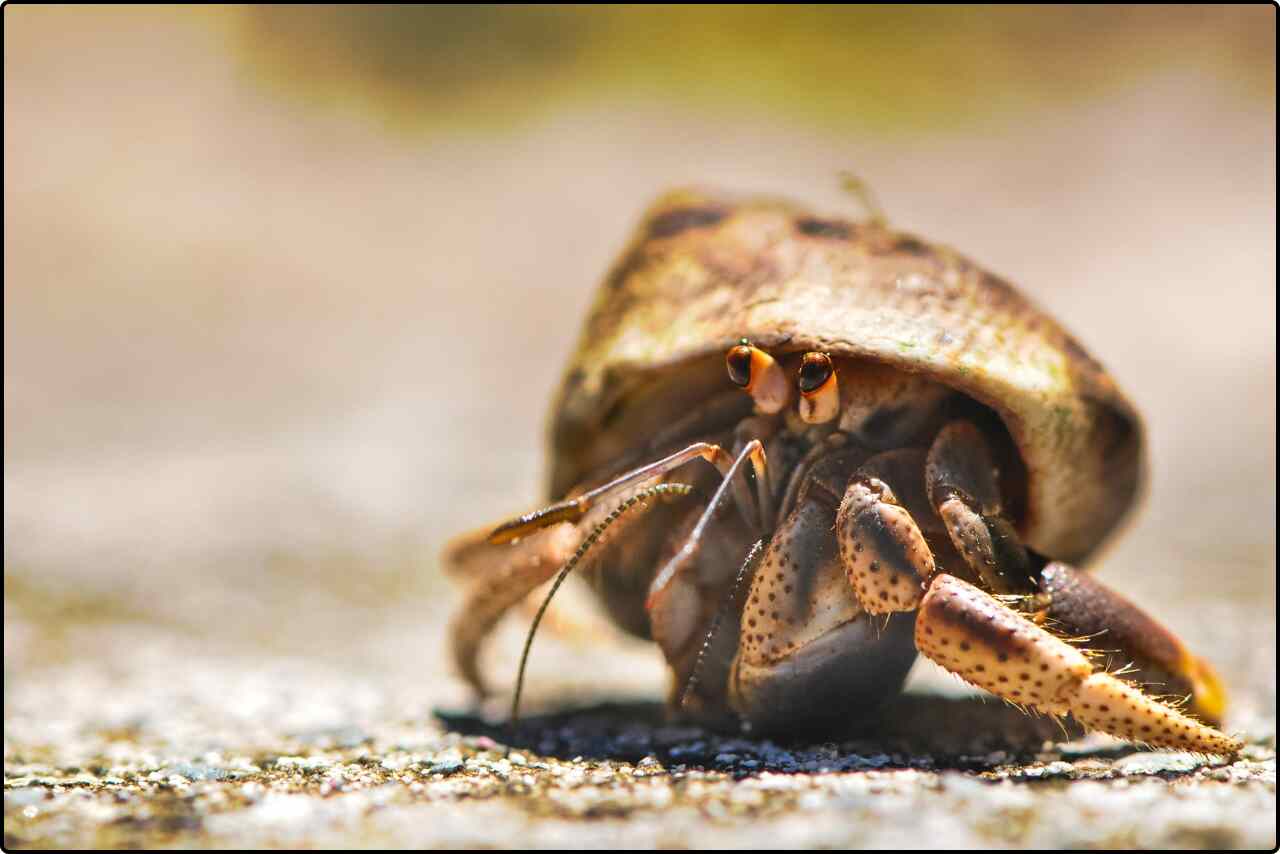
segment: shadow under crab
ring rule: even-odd
[[[799,734],[792,739],[760,738],[669,721],[662,703],[653,702],[613,702],[557,708],[526,716],[516,725],[488,720],[476,713],[436,709],[435,715],[449,730],[470,736],[486,736],[505,746],[563,760],[579,759],[636,762],[650,757],[670,767],[718,771],[741,777],[762,773],[807,773],[895,769],[989,771],[1008,763],[1031,764],[1046,750],[1046,743],[1081,737],[1084,731],[1076,723],[1029,715],[1002,703],[981,698],[954,698],[908,694],[889,700],[876,716],[837,733]],[[1073,758],[1093,755],[1113,759],[1138,751],[1134,746],[1116,743]]]

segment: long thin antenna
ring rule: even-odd
[[[522,693],[527,664],[535,634],[554,595],[572,570],[612,524],[626,512],[651,497],[661,495],[686,496],[694,490],[692,486],[680,483],[659,483],[638,491],[618,506],[602,521],[594,527],[561,569],[535,615],[527,635],[521,657],[511,709],[510,722],[514,726],[519,720],[519,704]]]
[[[698,683],[705,659],[726,612],[735,600],[737,592],[756,560],[763,551],[764,539],[759,539],[751,547],[737,575],[726,599],[717,611],[709,628],[679,702],[679,708],[684,709],[688,699]]]

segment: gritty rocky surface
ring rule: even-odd
[[[445,107],[430,131],[408,132],[347,92],[280,92],[255,77],[248,8],[106,10],[5,7],[4,843],[5,847],[501,847],[1276,847],[1275,392],[1275,10],[1111,9],[1070,29],[999,30],[1028,51],[1020,65],[983,53],[991,68],[1034,68],[1018,110],[908,36],[886,42],[883,92],[862,93],[912,121],[883,133],[845,106],[821,107],[830,128],[715,96],[690,102],[677,89],[621,89],[511,125],[453,125]],[[1140,750],[982,700],[923,661],[879,718],[840,735],[769,741],[672,724],[661,713],[666,677],[653,647],[549,623],[534,649],[522,726],[501,726],[528,612],[508,620],[483,659],[498,696],[478,709],[449,667],[444,628],[459,596],[438,577],[438,551],[450,535],[526,508],[538,497],[546,409],[597,283],[648,200],[671,185],[697,183],[743,193],[778,193],[844,217],[858,210],[834,178],[844,168],[870,179],[895,225],[952,245],[1026,289],[1104,361],[1144,414],[1153,457],[1146,509],[1101,560],[1100,577],[1149,609],[1219,668],[1232,696],[1226,728],[1249,743],[1236,760]],[[986,119],[956,102],[945,116],[904,96],[896,81],[917,69],[914,91],[981,101]],[[1095,28],[1114,48],[1079,62]],[[1054,100],[1057,79],[1075,78],[1076,100]],[[1155,42],[1177,56],[1176,64],[1149,62]],[[476,26],[490,50],[510,52]]]
[[[211,750],[184,761],[152,752],[121,734],[85,766],[64,766],[13,756],[6,773],[5,840],[6,847],[347,845],[672,846],[894,846],[941,840],[956,846],[1181,847],[1274,848],[1275,763],[1273,747],[1253,744],[1233,763],[1174,753],[1147,754],[1112,745],[1064,745],[973,753],[908,753],[874,740],[794,747],[614,721],[610,734],[594,733],[590,755],[513,749],[496,740],[409,723],[369,732],[356,727],[280,738],[274,750],[241,755]],[[591,714],[567,716],[533,738],[544,744],[573,745],[601,721]]]
[[[55,632],[27,618],[40,610],[30,589],[6,600],[6,668],[4,838],[6,847],[470,846],[877,847],[896,845],[1253,848],[1275,847],[1275,707],[1265,688],[1274,671],[1274,632],[1264,623],[1238,635],[1253,668],[1258,691],[1236,670],[1232,680],[1242,687],[1231,726],[1249,745],[1235,760],[1140,749],[977,697],[923,664],[909,694],[890,701],[877,717],[830,740],[763,740],[672,723],[655,700],[616,701],[658,672],[650,651],[637,643],[594,648],[549,636],[537,646],[527,716],[514,728],[505,725],[502,703],[475,708],[441,661],[406,654],[405,641],[422,635],[408,620],[330,625],[327,644],[310,655],[260,654],[260,641],[217,637],[218,620],[192,619],[184,632],[129,620]],[[324,639],[324,622],[300,617],[292,632]],[[494,652],[509,662],[520,634],[508,630]],[[591,685],[571,675],[608,673]]]

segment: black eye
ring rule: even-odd
[[[823,386],[831,376],[833,372],[833,366],[829,357],[823,353],[810,352],[805,354],[801,363],[798,382],[800,391],[806,394],[814,392]]]
[[[726,364],[730,381],[741,388],[745,388],[750,384],[751,376],[752,348],[747,345],[739,345],[730,349],[726,355]]]

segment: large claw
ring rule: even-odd
[[[917,648],[928,657],[969,682],[1011,702],[1050,714],[1070,713],[1086,725],[1111,735],[1153,745],[1204,753],[1231,755],[1243,748],[1241,742],[1210,727],[1142,692],[1138,687],[1105,673],[1095,672],[1085,654],[981,590],[945,573],[934,580],[921,603],[915,630]]]

